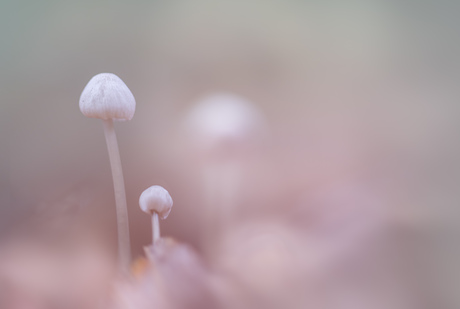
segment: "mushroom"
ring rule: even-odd
[[[155,243],[160,237],[159,218],[166,219],[170,212],[173,205],[173,201],[168,191],[162,187],[157,185],[154,185],[143,191],[139,199],[139,204],[141,209],[148,214],[152,215],[152,243]]]
[[[94,76],[88,83],[81,94],[79,102],[79,106],[82,113],[86,116],[92,118],[98,118],[103,120],[104,130],[109,156],[113,180],[117,215],[118,239],[118,247],[119,261],[122,268],[128,268],[131,259],[130,254],[130,244],[127,205],[121,162],[116,135],[114,129],[113,120],[123,121],[132,119],[135,111],[136,104],[134,96],[124,82],[117,76],[111,73],[102,73]]]
[[[190,111],[187,115],[184,122],[184,129],[189,138],[191,151],[197,159],[197,164],[200,168],[201,178],[206,200],[205,205],[203,232],[204,248],[208,255],[213,255],[222,233],[235,223],[235,218],[242,190],[245,164],[263,140],[266,133],[266,124],[264,118],[255,105],[244,98],[230,93],[219,93],[209,95],[200,100]]]

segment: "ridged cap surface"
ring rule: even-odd
[[[117,76],[111,73],[101,73],[96,75],[88,82],[81,95],[79,105],[81,112],[86,116],[92,118],[97,118],[105,120],[111,119],[116,120],[131,120],[135,112],[136,103],[133,95],[124,82]]]

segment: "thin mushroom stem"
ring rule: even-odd
[[[157,212],[153,212],[152,217],[152,243],[154,244],[160,237],[160,236],[159,217]]]
[[[126,270],[129,268],[131,258],[130,253],[130,243],[129,228],[127,206],[122,167],[117,140],[112,119],[103,120],[105,137],[107,145],[113,180],[115,197],[118,232],[118,256],[121,269]]]

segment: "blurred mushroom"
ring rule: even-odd
[[[185,121],[185,127],[190,139],[193,151],[198,159],[202,172],[202,179],[206,201],[205,221],[203,235],[206,252],[212,256],[222,232],[232,223],[241,193],[241,182],[243,178],[244,160],[262,138],[266,129],[263,118],[258,110],[250,103],[244,99],[234,95],[224,93],[207,96],[189,112]]]

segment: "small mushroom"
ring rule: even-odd
[[[123,121],[132,119],[135,111],[136,104],[134,96],[124,82],[117,76],[111,73],[102,73],[95,76],[88,82],[81,95],[79,105],[81,112],[86,116],[92,118],[98,118],[103,120],[104,130],[109,156],[113,179],[117,215],[118,237],[118,245],[119,261],[123,269],[128,269],[130,262],[130,244],[127,205],[121,162],[116,135],[113,124],[113,120]]]
[[[173,205],[173,201],[168,191],[160,186],[154,185],[143,191],[139,199],[139,204],[141,209],[148,214],[152,215],[152,243],[155,243],[160,237],[159,218],[166,219],[170,212]]]

